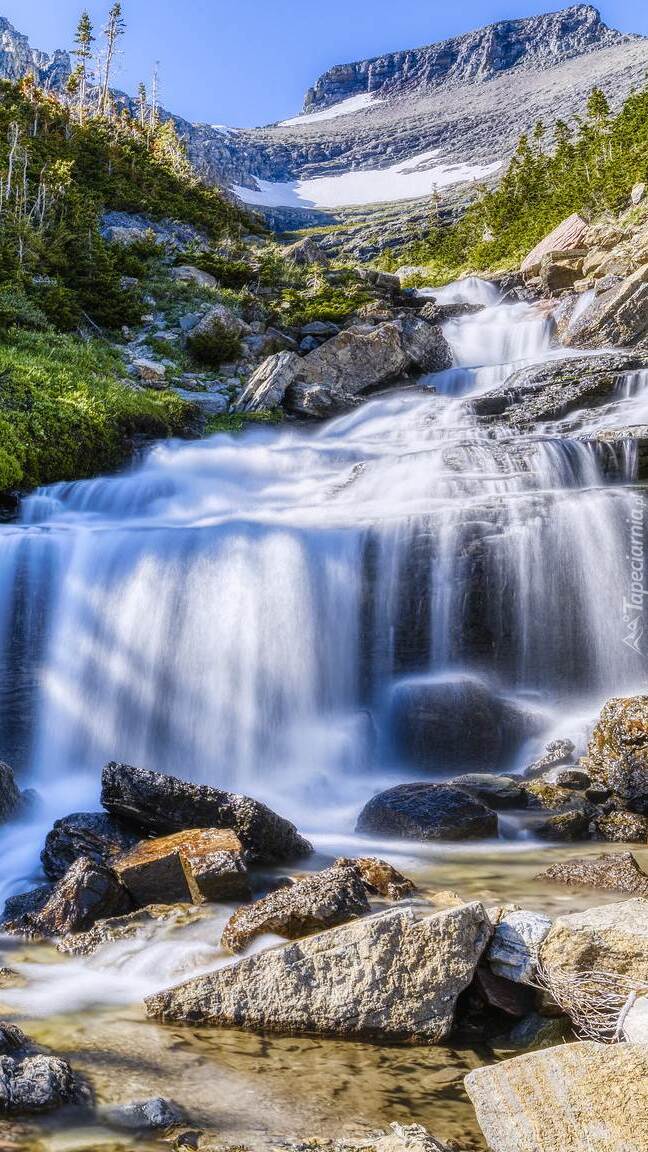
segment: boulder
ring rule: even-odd
[[[572,741],[563,739],[550,742],[546,746],[544,754],[525,768],[524,776],[528,778],[544,775],[547,771],[563,765],[569,765],[573,763],[573,754],[575,747]]]
[[[496,922],[493,936],[486,955],[486,959],[494,973],[511,981],[526,984],[533,984],[537,969],[539,949],[551,929],[552,921],[548,916],[540,913],[510,907],[500,912]]]
[[[0,825],[21,815],[24,808],[24,795],[20,790],[16,781],[13,769],[4,762],[0,761]]]
[[[233,794],[205,785],[198,785],[169,776],[112,761],[103,769],[101,803],[112,815],[135,824],[147,831],[162,834],[199,828],[229,828],[235,832],[242,844],[248,861],[270,864],[280,863],[310,855],[312,846],[300,836],[293,825],[260,802],[249,797]]]
[[[365,1041],[436,1043],[446,1038],[452,1027],[457,996],[469,985],[490,935],[490,924],[481,903],[472,903],[419,918],[412,908],[395,908],[253,956],[146,999],[147,1015],[160,1020],[233,1027],[263,1032],[341,1036]]]
[[[471,675],[456,675],[450,678],[436,677],[415,677],[399,682],[393,690],[390,705],[390,725],[396,753],[418,768],[437,770],[470,767],[476,770],[490,771],[505,763],[535,729],[534,718],[524,709],[498,695],[485,681]]]
[[[47,902],[53,890],[53,886],[48,884],[39,886],[25,893],[18,894],[8,898],[4,906],[1,924],[3,928],[6,923],[18,920],[27,915],[39,912]]]
[[[648,875],[644,873],[631,853],[624,852],[570,859],[553,865],[535,878],[542,883],[550,882],[622,892],[633,895],[648,897]]]
[[[56,821],[46,838],[41,860],[45,874],[53,881],[60,879],[75,860],[82,855],[102,864],[123,853],[136,844],[140,837],[137,832],[105,813],[74,813]]]
[[[605,1045],[591,1042],[560,1045],[543,1051],[534,1052],[472,1071],[464,1081],[490,1152],[638,1152],[644,1148],[648,1115],[648,1046],[629,1044]]]
[[[648,816],[648,695],[609,699],[604,705],[588,746],[587,756],[580,762],[583,769],[587,771],[593,783],[603,787],[622,800],[629,811]]]
[[[555,785],[559,788],[577,791],[583,791],[590,787],[591,783],[590,777],[582,768],[574,767],[560,767],[552,770],[544,776],[544,780]]]
[[[498,824],[496,813],[466,792],[444,784],[426,783],[414,783],[396,786],[376,795],[366,804],[359,816],[356,827],[356,832],[424,841],[478,839],[497,836]]]
[[[534,824],[533,829],[538,838],[549,841],[566,841],[570,842],[587,839],[594,809],[586,802],[582,801],[566,810],[552,815]]]
[[[648,843],[648,817],[631,812],[623,811],[613,811],[607,814],[597,815],[590,825],[590,834],[592,838],[609,842],[626,843]]]
[[[296,266],[306,266],[314,264],[325,266],[329,265],[329,258],[314,238],[307,236],[284,249],[282,254],[287,261]]]
[[[250,887],[241,843],[232,829],[191,829],[161,837],[140,841],[126,853],[111,861],[114,871],[137,905],[172,903],[186,901],[198,904],[223,900],[244,900],[250,897]]]
[[[294,940],[346,922],[369,913],[370,909],[364,886],[359,874],[353,866],[334,866],[275,891],[246,907],[239,908],[227,921],[221,939],[221,946],[231,953],[242,953],[256,936],[272,933]]]
[[[192,283],[200,287],[209,288],[214,288],[218,286],[218,282],[216,277],[209,273],[192,265],[181,265],[171,269],[169,273],[171,279],[181,282]]]
[[[166,387],[166,368],[163,363],[146,358],[138,358],[133,361],[133,366],[142,384],[151,388],[161,390]]]
[[[539,273],[543,291],[547,294],[553,296],[572,289],[576,281],[580,279],[583,272],[583,261],[585,254],[585,250],[579,248],[566,255],[552,251],[547,253],[542,260]]]
[[[29,1114],[48,1112],[79,1099],[80,1091],[69,1064],[59,1058],[41,1053],[19,1029],[12,1025],[0,1023],[0,1113]]]
[[[631,203],[636,206],[643,200],[646,194],[646,188],[647,186],[645,182],[637,182],[633,187],[631,191]]]
[[[510,1016],[518,1018],[527,1016],[530,1012],[534,1005],[534,993],[531,988],[519,982],[512,981],[495,973],[487,964],[481,963],[476,973],[473,987],[479,992],[486,1005]]]
[[[289,412],[300,416],[325,417],[353,406],[362,395],[400,379],[410,372],[430,372],[449,367],[452,361],[450,350],[439,326],[429,324],[413,315],[372,326],[359,325],[343,330],[303,357],[288,353],[279,353],[263,363],[251,378],[237,405],[238,411],[252,411],[282,406]]]
[[[357,858],[338,858],[335,862],[336,867],[346,868],[351,867],[358,873],[365,887],[369,892],[395,901],[403,899],[413,895],[416,889],[414,883],[385,861],[374,857],[361,857]]]
[[[244,321],[231,309],[221,303],[217,303],[210,306],[195,326],[191,328],[187,338],[189,345],[196,336],[210,335],[220,327],[233,336],[238,337],[248,336],[252,334],[250,326]]]
[[[543,968],[551,979],[552,974],[591,972],[617,973],[632,980],[648,982],[648,898],[637,897],[629,900],[562,916],[556,919],[540,950],[540,958]]]
[[[580,249],[584,242],[588,227],[586,222],[579,214],[574,213],[563,221],[540,241],[531,251],[522,262],[520,271],[527,276],[536,276],[540,271],[543,259],[548,253],[566,252],[575,249]]]
[[[467,792],[491,808],[496,809],[503,809],[525,807],[527,800],[526,793],[523,788],[520,781],[508,776],[502,776],[489,773],[468,773],[454,778],[449,782],[450,786]]]
[[[547,1016],[537,1012],[531,1012],[526,1016],[517,1022],[511,1029],[506,1038],[505,1046],[527,1050],[536,1049],[544,1049],[563,1042],[569,1038],[570,1026],[568,1018],[564,1016]]]
[[[573,347],[640,346],[645,347],[648,341],[648,263],[644,263],[619,283],[613,285],[607,290],[596,294],[595,298],[569,327],[564,336],[564,343]]]
[[[30,936],[54,937],[87,930],[98,920],[124,914],[132,909],[131,897],[111,869],[86,857],[80,857],[70,867],[62,879],[57,882],[44,905],[37,911],[27,912],[18,919],[3,923],[3,930],[14,934]]]

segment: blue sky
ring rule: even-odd
[[[116,79],[119,87],[134,92],[140,79],[147,80],[157,59],[160,63],[164,106],[190,119],[241,126],[256,125],[291,116],[300,110],[304,93],[314,79],[331,65],[436,41],[488,23],[565,7],[566,3],[535,3],[528,0],[463,0],[463,4],[441,4],[434,0],[320,0],[319,4],[300,0],[131,0],[122,0],[128,27]],[[0,12],[29,37],[33,46],[47,50],[70,46],[83,0],[0,0]],[[599,6],[609,26],[648,35],[648,7],[643,0],[612,0]],[[89,0],[87,7],[98,28],[102,24],[110,0]]]

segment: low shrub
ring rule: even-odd
[[[216,320],[209,330],[201,330],[190,334],[187,344],[192,358],[200,364],[215,368],[224,363],[237,360],[241,354],[241,339],[222,324]]]

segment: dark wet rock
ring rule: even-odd
[[[4,762],[0,761],[0,825],[23,814],[25,803],[24,795],[18,787],[13,769]]]
[[[575,410],[595,406],[608,400],[613,395],[621,373],[648,368],[648,355],[640,352],[602,352],[596,356],[559,359],[518,369],[501,385],[487,393],[466,402],[477,416],[497,416],[515,428],[527,428],[538,422],[560,419]]]
[[[231,953],[241,953],[256,936],[272,933],[294,940],[341,924],[369,913],[370,909],[362,879],[354,867],[334,866],[299,880],[287,888],[282,888],[251,904],[240,908],[232,915],[225,926],[220,944]]]
[[[450,786],[467,792],[493,809],[503,809],[524,807],[527,802],[527,795],[519,780],[509,777],[486,773],[472,773],[456,777],[449,781]]]
[[[631,853],[625,852],[575,858],[552,865],[536,878],[539,882],[553,882],[576,886],[582,886],[622,892],[648,897],[648,875],[644,873]]]
[[[648,695],[622,698],[612,698],[604,705],[588,746],[587,754],[581,762],[582,768],[587,771],[593,783],[609,790],[613,795],[621,800],[627,810],[643,815],[648,815]]]
[[[387,862],[375,857],[360,857],[356,858],[338,858],[335,862],[335,866],[344,868],[351,867],[358,873],[366,889],[371,893],[396,901],[407,898],[415,893],[416,887],[414,883]]]
[[[534,829],[535,835],[544,840],[553,841],[576,841],[588,838],[590,824],[594,810],[591,805],[583,801],[568,810],[557,813],[535,824]]]
[[[124,914],[132,909],[131,897],[112,870],[101,864],[81,856],[72,864],[63,878],[57,882],[44,905],[37,911],[27,912],[18,919],[4,923],[3,930],[14,934],[31,936],[54,937],[87,930],[98,920]]]
[[[137,906],[185,901],[199,904],[210,901],[249,899],[250,887],[241,842],[231,829],[193,829],[157,838],[139,841],[133,848],[113,861],[112,867]]]
[[[64,1105],[81,1100],[82,1092],[68,1063],[54,1056],[43,1054],[17,1027],[0,1022],[0,1113],[5,1112],[12,1114],[34,1114],[56,1110]]]
[[[400,785],[378,794],[369,801],[359,815],[356,832],[422,840],[449,840],[480,839],[497,835],[497,814],[465,792],[447,785],[424,782]]]
[[[51,885],[42,885],[30,891],[7,898],[4,908],[2,919],[2,927],[6,921],[15,921],[27,915],[40,912],[50,897],[53,889]]]
[[[623,811],[613,811],[607,814],[597,815],[590,825],[590,833],[593,839],[610,842],[625,843],[648,843],[648,817],[631,812]]]
[[[471,903],[419,918],[411,907],[391,909],[280,947],[270,949],[146,999],[147,1015],[157,1019],[292,1034],[333,1035],[379,1042],[439,1042],[451,1032],[458,995],[470,984],[492,929],[481,903]]]
[[[500,1044],[496,1043],[494,1047],[510,1047],[526,1050],[542,1049],[561,1044],[570,1038],[571,1030],[568,1018],[564,1015],[549,1017],[536,1012],[531,1012],[526,1016],[517,1022]]]
[[[161,1097],[156,1097],[144,1100],[133,1101],[123,1105],[109,1105],[102,1108],[99,1112],[100,1119],[113,1128],[130,1131],[154,1131],[165,1130],[182,1123],[184,1118],[182,1110],[173,1102]]]
[[[200,908],[190,905],[165,905],[150,905],[143,909],[139,909],[121,916],[108,918],[100,921],[87,931],[63,936],[56,945],[59,951],[66,954],[85,956],[91,955],[105,944],[121,940],[152,936],[157,924],[164,923],[181,928],[193,922],[204,914]]]
[[[473,768],[491,771],[504,763],[537,728],[535,718],[527,710],[501,697],[482,680],[473,676],[461,675],[445,679],[438,677],[418,677],[402,681],[393,689],[391,703],[391,726],[396,752],[417,767],[431,769]]]
[[[531,988],[519,982],[510,980],[497,974],[486,964],[480,964],[476,972],[474,984],[477,990],[487,1005],[513,1017],[523,1017],[529,1013],[534,1005],[534,993]]]
[[[569,765],[573,763],[573,755],[575,746],[571,740],[563,739],[550,742],[546,746],[544,754],[525,768],[524,777],[531,778],[544,774],[549,770],[558,766]]]
[[[199,828],[229,828],[234,830],[244,847],[248,861],[273,864],[306,856],[312,852],[312,846],[300,835],[292,824],[258,801],[246,796],[233,794],[205,785],[198,785],[169,776],[123,764],[112,762],[103,769],[101,804],[113,815],[136,824],[145,830],[163,834]]]
[[[106,813],[75,813],[56,821],[46,838],[41,860],[45,874],[52,880],[59,880],[75,860],[82,855],[102,864],[126,851],[139,840],[138,833]]]
[[[591,782],[589,776],[581,769],[577,767],[572,768],[566,767],[552,771],[548,776],[548,780],[553,783],[559,788],[578,791],[584,791],[589,788]]]

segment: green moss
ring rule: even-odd
[[[276,425],[282,423],[283,417],[281,410],[273,409],[274,410],[246,413],[233,413],[209,417],[205,425],[204,435],[209,436],[218,433],[237,433],[242,431],[251,424],[263,424]]]
[[[134,433],[158,437],[183,433],[189,419],[191,408],[173,393],[156,393],[132,390],[117,378],[122,366],[116,354],[101,341],[82,342],[76,337],[50,333],[26,333],[12,328],[0,351],[0,491],[87,476],[115,467],[127,456]]]

